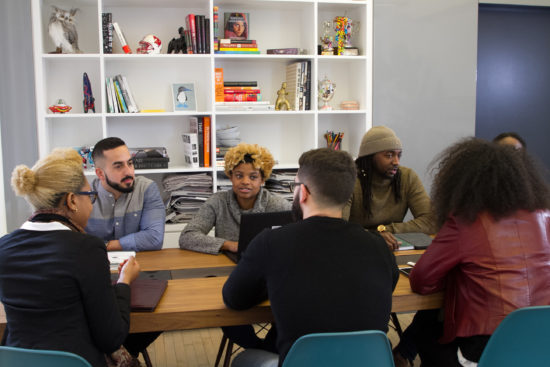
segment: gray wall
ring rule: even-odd
[[[31,10],[30,0],[1,0],[0,5],[0,32],[4,41],[0,57],[0,115],[6,213],[8,231],[15,229],[27,218],[30,212],[29,207],[23,199],[15,197],[10,185],[11,172],[16,165],[23,163],[29,165],[33,165],[38,156],[35,107],[33,54],[32,45]]]
[[[404,148],[402,164],[412,168],[418,173],[429,191],[432,179],[427,170],[429,163],[446,147],[461,137],[475,135],[475,124],[477,41],[477,24],[478,2],[474,0],[374,0],[374,69],[373,124],[389,126],[394,129],[402,141]]]
[[[426,170],[428,163],[445,147],[460,137],[474,134],[476,49],[477,37],[477,0],[374,0],[374,125],[385,124],[395,129],[405,145],[403,164],[415,169],[429,188],[431,179]],[[15,198],[9,186],[9,180],[13,167],[18,163],[33,164],[38,157],[35,121],[30,0],[1,0],[0,5],[0,27],[6,43],[4,50],[0,55],[0,119],[1,123],[8,230],[16,229],[29,213],[23,199]]]

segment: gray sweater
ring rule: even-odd
[[[222,246],[225,241],[238,241],[241,216],[242,213],[251,213],[272,212],[290,210],[292,204],[285,199],[270,192],[262,187],[259,192],[253,208],[248,210],[241,209],[232,190],[219,192],[215,193],[205,202],[197,213],[181,233],[179,240],[179,244],[180,248],[195,251],[214,254],[219,253]],[[215,228],[215,237],[207,235],[214,226]]]

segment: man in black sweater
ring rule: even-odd
[[[326,149],[316,149],[304,153],[299,160],[299,169],[293,187],[294,193],[293,210],[304,219],[274,230],[265,230],[253,240],[223,287],[223,300],[229,308],[240,310],[249,308],[269,298],[278,332],[277,344],[279,355],[264,351],[248,349],[235,358],[232,366],[274,366],[281,365],[292,344],[302,335],[319,332],[336,332],[374,329],[386,332],[391,309],[392,293],[396,285],[399,275],[394,256],[378,234],[366,232],[360,225],[342,220],[342,211],[353,190],[356,174],[355,164],[348,153]]]

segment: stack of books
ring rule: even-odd
[[[287,99],[289,102],[292,110],[299,111],[310,110],[311,88],[311,63],[310,59],[305,61],[300,61],[289,64],[286,69],[286,76],[287,90],[288,94]]]
[[[112,113],[136,113],[140,111],[136,103],[125,76],[119,74],[113,77],[106,77],[107,107],[107,112]]]
[[[252,102],[261,101],[261,92],[258,86],[257,81],[236,81],[232,82],[228,81],[224,82],[224,86],[223,90],[224,96],[224,102]]]
[[[226,39],[220,39],[218,45],[218,49],[214,52],[220,54],[260,54],[256,40],[248,40]]]
[[[219,111],[269,111],[274,110],[274,106],[268,101],[263,101],[261,97],[261,91],[258,87],[257,81],[224,81],[224,77],[223,68],[215,68],[215,93],[216,109]]]

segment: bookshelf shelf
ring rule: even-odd
[[[211,116],[213,133],[217,127],[240,126],[242,141],[267,146],[279,163],[274,169],[296,169],[299,155],[306,150],[325,146],[323,135],[326,131],[341,131],[345,133],[342,148],[356,155],[362,134],[372,125],[372,1],[336,0],[155,0],[32,0],[32,9],[37,115],[40,157],[58,146],[90,146],[106,136],[120,136],[130,146],[165,146],[171,161],[168,169],[136,170],[137,174],[160,176],[170,173],[209,172],[215,189],[217,166],[190,169],[184,165],[182,134],[189,132],[191,116]],[[170,39],[178,37],[177,29],[185,24],[185,16],[190,13],[202,14],[213,20],[213,6],[219,6],[220,30],[223,30],[224,12],[246,12],[250,14],[250,39],[256,39],[261,53],[257,55],[237,55],[217,54],[212,50],[210,54],[166,54]],[[286,77],[287,64],[308,60],[311,64],[311,86],[310,111],[222,111],[215,108],[214,68],[223,68],[225,81],[256,80],[264,101],[276,102],[277,93]],[[317,56],[317,49],[325,20],[331,20],[337,16],[349,16],[360,23],[351,41],[359,50],[359,56]],[[81,54],[49,54],[55,48],[48,34],[48,26],[53,4],[64,9],[79,8],[76,19]],[[159,55],[124,54],[117,38],[113,36],[113,54],[104,54],[102,42],[102,12],[109,12],[122,29],[133,52],[144,35],[153,34],[162,40],[163,48]],[[120,74],[125,76],[140,109],[166,111],[143,113],[108,113],[105,78]],[[173,112],[171,83],[195,83],[197,107],[195,112]],[[330,104],[337,109],[344,100],[359,101],[360,110],[317,110],[322,103],[317,97],[318,82],[326,76],[336,83],[335,94]],[[89,76],[95,100],[96,113],[83,113],[82,75],[85,71]],[[64,99],[73,109],[68,114],[51,114],[47,108],[59,99]],[[302,55],[266,55],[266,50],[275,48],[299,48],[307,51]],[[210,151],[215,151],[216,135],[212,134]],[[210,44],[213,45],[213,27],[210,23]]]

